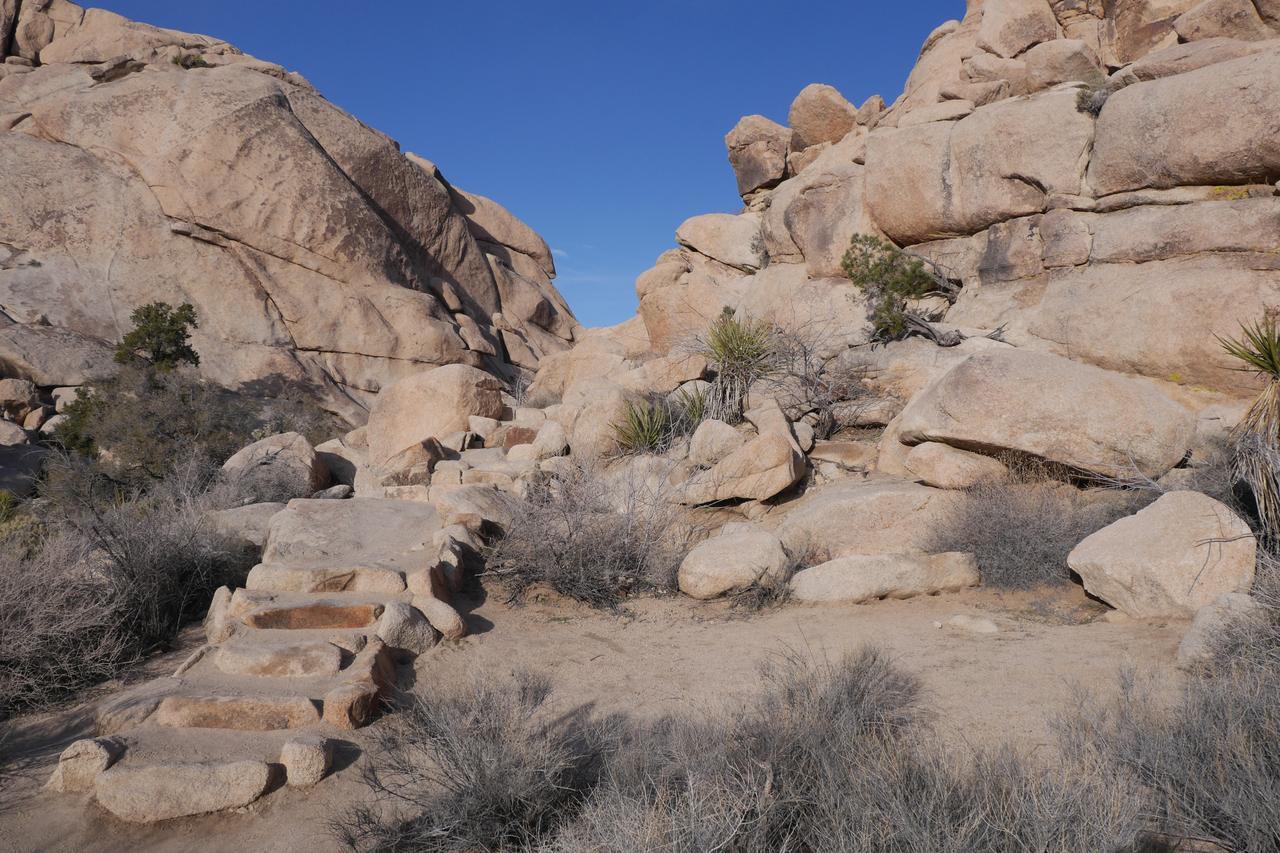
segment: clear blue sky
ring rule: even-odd
[[[600,326],[622,321],[635,312],[634,278],[674,242],[674,229],[691,214],[741,209],[722,139],[742,114],[760,113],[784,123],[791,99],[808,82],[830,82],[856,104],[878,92],[890,102],[899,94],[925,36],[940,22],[963,15],[965,0],[913,0],[889,4],[840,0],[789,4],[754,0],[543,0],[384,0],[374,3],[326,0],[103,0],[97,4],[139,21],[221,37],[247,52],[301,73],[332,101],[438,165],[453,184],[497,199],[541,233],[556,251],[559,287],[583,323]]]

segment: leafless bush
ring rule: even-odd
[[[223,584],[241,582],[252,561],[213,529],[207,519],[210,467],[198,456],[175,464],[168,479],[156,483],[147,493],[125,492],[89,462],[68,457],[57,462],[68,472],[56,478],[60,490],[38,501],[42,524],[23,543],[7,542],[0,559],[0,702],[4,713],[41,704],[114,674],[122,666],[170,640],[184,623],[202,614],[214,589]]]
[[[502,690],[470,687],[460,698],[421,699],[411,719],[381,737],[368,777],[373,791],[399,807],[360,809],[337,827],[349,847],[410,850],[507,849],[515,847],[545,851],[880,851],[932,853],[1115,850],[1133,838],[1140,803],[1132,790],[1075,774],[1076,768],[1038,767],[1006,751],[975,755],[943,747],[919,709],[919,684],[874,650],[864,650],[834,662],[787,654],[765,673],[763,694],[739,711],[702,717],[667,718],[654,723],[593,720],[583,712],[561,716],[552,728],[533,722],[540,691],[531,702],[519,680]]]
[[[626,596],[644,592],[665,592],[674,590],[677,568],[696,532],[683,520],[681,509],[671,501],[661,460],[653,459],[652,470],[625,464],[608,469],[599,464],[579,463],[563,476],[545,478],[531,485],[512,513],[515,520],[488,554],[488,576],[498,578],[517,599],[531,584],[547,584],[557,592],[599,607],[614,607]]]
[[[1011,479],[984,481],[968,489],[942,526],[931,534],[927,549],[935,552],[958,551],[975,554],[984,585],[999,588],[1025,588],[1071,581],[1066,556],[1082,539],[1155,499],[1150,492],[1107,489],[1086,490],[1054,479],[1036,464],[1010,459]]]
[[[336,835],[351,849],[441,851],[525,849],[555,828],[586,792],[602,749],[601,733],[588,724],[558,725],[537,719],[550,690],[545,679],[520,673],[506,682],[482,678],[441,696],[434,691],[418,698],[376,732],[374,746],[362,776],[378,802],[355,808],[332,824]]]

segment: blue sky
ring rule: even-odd
[[[755,0],[646,0],[624,3],[607,0],[455,0],[449,3],[396,0],[359,4],[344,0],[106,0],[95,4],[148,23],[218,36],[254,55],[302,73],[332,101],[437,164],[452,183],[500,201],[541,233],[556,250],[560,288],[583,323],[607,326],[635,313],[634,278],[674,242],[674,230],[688,215],[741,209],[722,137],[743,114],[760,113],[785,123],[790,100],[808,82],[830,82],[856,104],[878,92],[891,102],[899,93],[925,36],[940,22],[963,15],[965,0],[917,0],[888,4],[842,0],[788,4]]]

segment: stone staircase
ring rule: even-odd
[[[397,667],[435,645],[441,637],[456,638],[465,634],[465,623],[447,601],[462,581],[463,559],[475,542],[464,525],[445,526],[432,504],[382,499],[295,500],[271,519],[261,563],[251,571],[244,589],[219,589],[204,623],[208,642],[192,654],[171,677],[151,681],[105,702],[97,711],[97,737],[76,742],[64,752],[47,788],[58,792],[91,791],[98,804],[117,817],[131,822],[149,822],[245,806],[284,785],[299,787],[317,784],[327,773],[344,733],[364,726],[376,716],[395,689]]]

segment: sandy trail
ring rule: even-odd
[[[1179,681],[1172,659],[1186,624],[1174,621],[1084,622],[1103,612],[1075,587],[1051,593],[998,594],[984,590],[860,606],[785,606],[754,613],[677,598],[634,602],[625,616],[597,612],[555,599],[511,607],[498,594],[471,604],[469,618],[476,633],[419,658],[414,690],[429,691],[481,672],[505,673],[524,667],[551,676],[557,708],[651,716],[722,708],[742,701],[760,689],[759,664],[788,651],[833,658],[867,643],[877,644],[924,682],[926,706],[935,714],[937,728],[952,742],[991,745],[1008,742],[1029,753],[1053,748],[1052,719],[1071,706],[1078,685],[1097,692],[1113,691],[1123,668],[1152,675],[1170,687]],[[118,822],[88,802],[87,795],[35,796],[63,746],[90,731],[90,700],[76,707],[18,722],[9,753],[20,755],[20,771],[5,783],[0,804],[0,850],[187,851],[325,851],[339,849],[327,831],[326,823],[363,794],[357,763],[343,767],[311,792],[277,790],[241,812],[140,827]],[[959,613],[992,618],[1002,629],[992,636],[936,625]],[[173,669],[185,654],[181,649],[144,667],[152,675]]]

